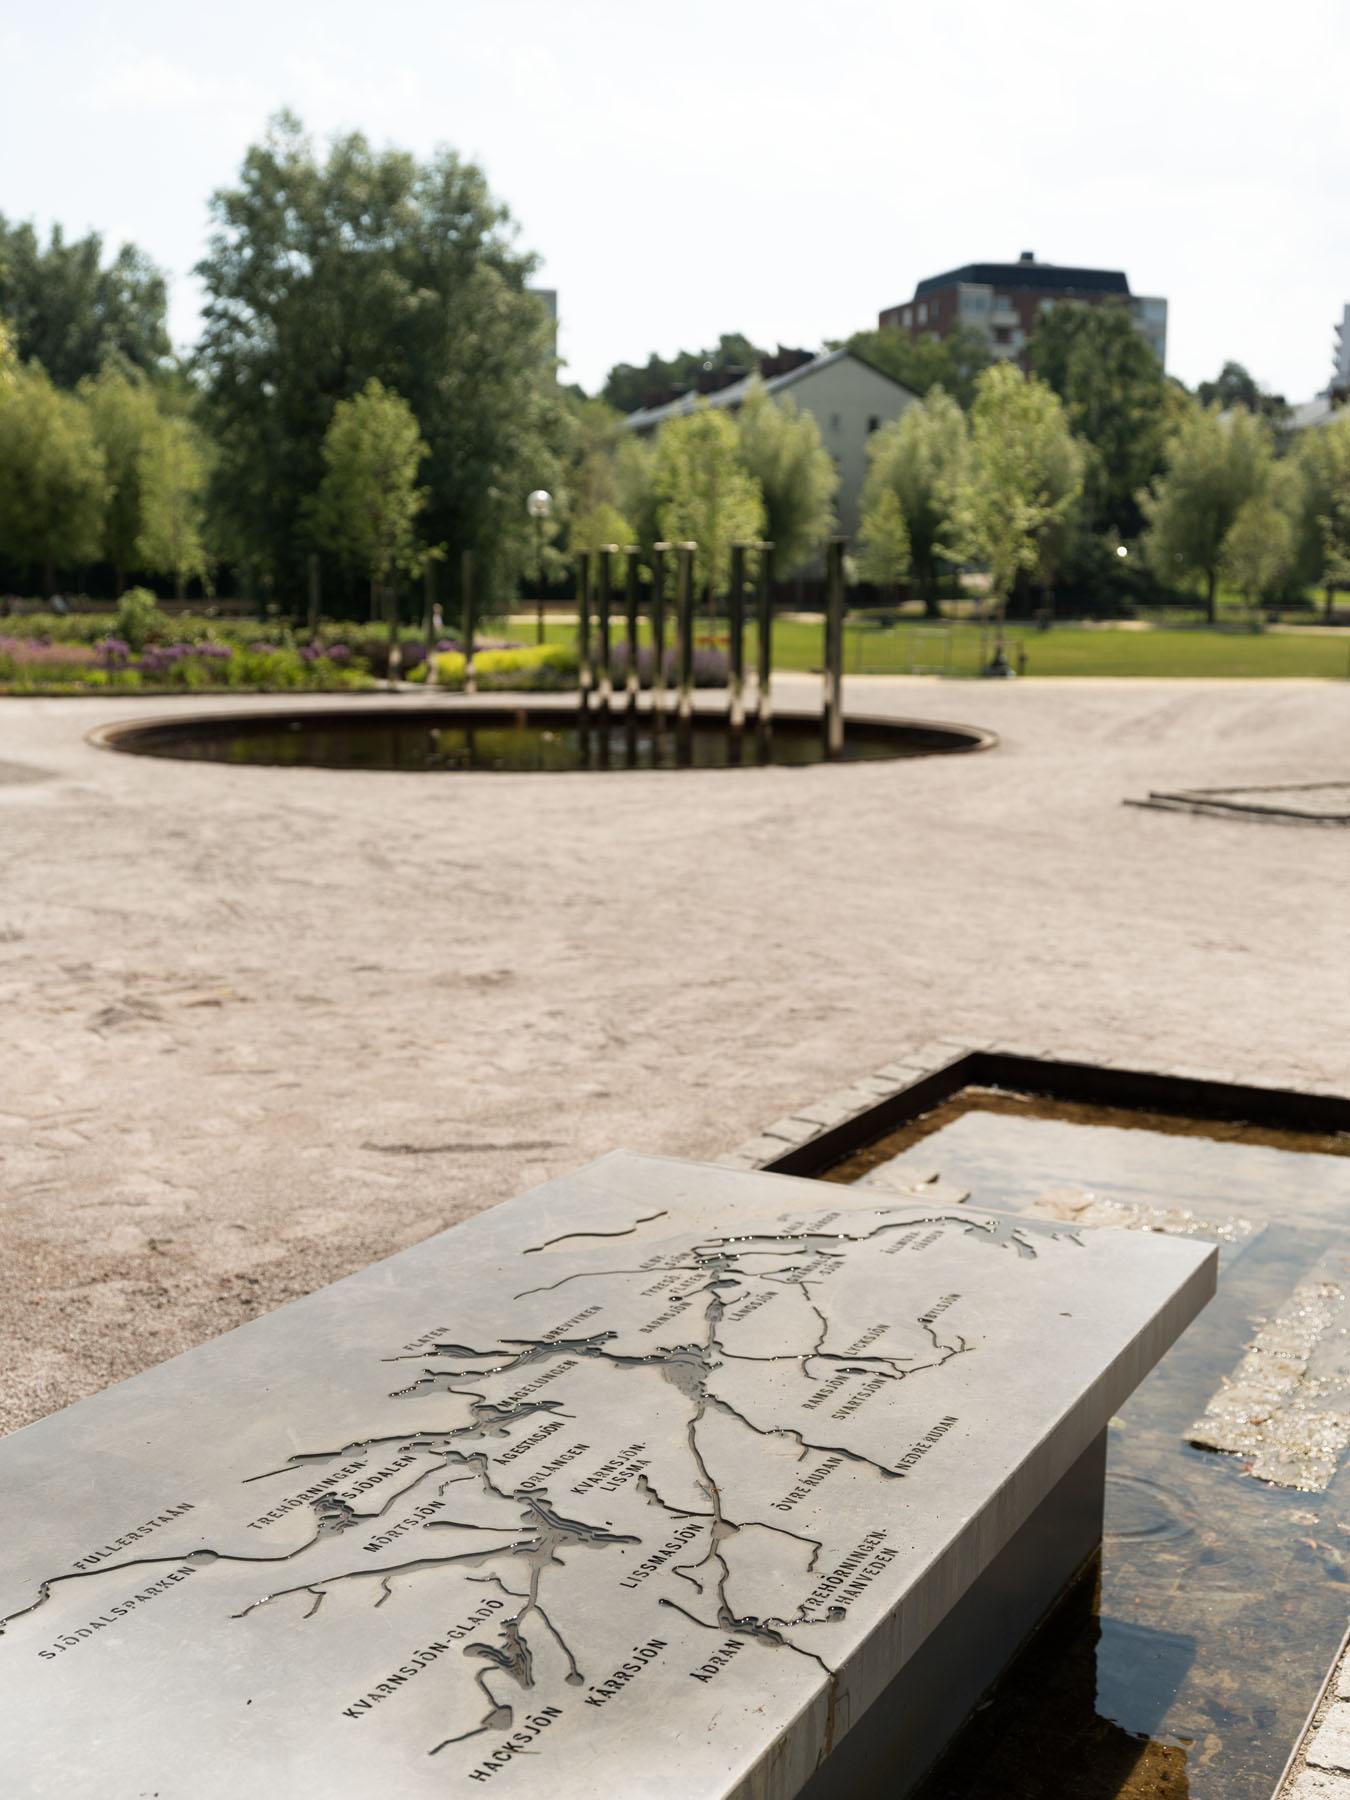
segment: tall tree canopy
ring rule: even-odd
[[[912,567],[930,617],[939,613],[937,586],[940,561],[954,559],[960,552],[953,520],[968,453],[967,421],[957,402],[940,387],[935,387],[924,402],[908,406],[898,419],[886,423],[873,433],[868,446],[869,464],[862,495],[862,530],[865,571],[877,580],[897,580]]]
[[[834,524],[834,499],[839,483],[838,469],[823,443],[815,416],[800,410],[792,398],[775,402],[758,379],[753,381],[736,419],[741,463],[759,487],[764,504],[764,534],[775,546],[775,566],[783,577],[790,574],[817,553]]]
[[[141,527],[136,546],[137,561],[142,568],[173,577],[175,595],[181,599],[186,582],[194,577],[205,580],[208,570],[205,518],[205,496],[209,458],[206,444],[190,417],[167,411],[161,414],[159,426],[144,448],[141,459]]]
[[[1277,427],[1286,421],[1289,409],[1283,397],[1264,390],[1243,364],[1230,359],[1225,362],[1215,380],[1198,383],[1196,396],[1203,406],[1218,405],[1222,411],[1239,408],[1264,416]]]
[[[1336,588],[1350,585],[1350,415],[1321,427],[1301,432],[1294,457],[1301,479],[1299,494],[1300,567],[1305,579],[1323,584],[1327,616],[1332,616]]]
[[[1149,525],[1145,550],[1154,573],[1165,583],[1194,578],[1202,580],[1210,621],[1215,619],[1217,582],[1228,534],[1244,504],[1266,490],[1273,462],[1272,435],[1266,422],[1241,406],[1223,414],[1218,401],[1206,407],[1193,406],[1165,448],[1165,468],[1141,503]]]
[[[609,372],[601,394],[604,400],[624,413],[642,408],[649,390],[694,384],[700,372],[733,368],[753,372],[766,354],[741,333],[721,334],[717,346],[705,350],[679,351],[668,360],[653,352],[645,365],[617,364]]]
[[[142,566],[139,550],[144,523],[144,490],[148,459],[162,428],[162,417],[154,391],[145,379],[111,361],[96,378],[85,378],[80,387],[98,443],[103,452],[107,481],[103,557],[113,568],[117,594],[122,592],[129,572]]]
[[[213,196],[210,250],[198,269],[208,294],[198,365],[219,450],[214,491],[237,556],[281,581],[296,582],[307,547],[304,504],[323,476],[322,443],[336,405],[375,378],[407,400],[428,445],[426,535],[453,550],[475,550],[483,598],[499,597],[533,555],[523,499],[531,489],[557,487],[561,430],[551,319],[525,285],[534,264],[514,246],[509,216],[490,194],[480,169],[443,149],[424,162],[398,150],[375,151],[359,133],[339,137],[322,158],[293,116],[282,115],[246,154],[237,185]]]
[[[671,541],[693,540],[699,545],[697,580],[710,602],[724,591],[728,580],[731,545],[763,536],[764,510],[759,484],[747,473],[740,459],[737,427],[725,411],[704,405],[686,415],[669,420],[658,433],[651,477],[658,496],[658,520],[663,537]]]
[[[37,360],[58,387],[68,388],[95,374],[111,356],[148,372],[157,371],[171,352],[165,321],[167,300],[164,274],[136,247],[127,243],[105,264],[101,239],[96,233],[68,243],[59,227],[54,227],[45,247],[31,223],[10,223],[0,214],[0,315],[8,321],[18,355],[24,360]]]
[[[903,331],[892,327],[857,331],[847,341],[847,348],[918,395],[927,394],[933,386],[940,386],[967,410],[973,404],[977,378],[993,359],[988,337],[974,327],[958,325],[946,338],[927,337],[913,338]]]
[[[208,448],[188,409],[176,403],[171,384],[151,381],[119,360],[106,364],[98,377],[82,381],[79,390],[104,459],[106,483],[102,560],[112,565],[117,595],[122,593],[131,570],[173,576],[179,594],[186,579],[207,574],[204,507]]]
[[[1121,536],[1134,537],[1142,523],[1137,497],[1160,470],[1167,419],[1167,389],[1162,365],[1123,305],[1060,302],[1041,317],[1030,343],[1031,361],[1036,374],[1060,396],[1072,428],[1091,448],[1085,479],[1086,525],[1096,531],[1116,530]]]
[[[1003,362],[985,371],[979,378],[970,427],[970,451],[959,499],[959,514],[968,548],[988,563],[993,597],[1003,609],[1022,574],[1044,582],[1053,578],[1056,551],[1067,520],[1082,490],[1083,450],[1072,434],[1059,397],[1036,377],[1025,377],[1016,365]]]
[[[21,570],[40,575],[46,592],[52,593],[57,573],[97,560],[101,553],[106,492],[105,463],[85,406],[76,396],[57,389],[40,367],[30,365],[0,387],[0,552]]]
[[[1225,536],[1221,551],[1221,568],[1253,608],[1285,585],[1297,559],[1297,507],[1294,491],[1297,485],[1297,471],[1289,463],[1276,464],[1269,484],[1243,502]]]
[[[417,535],[417,521],[427,501],[427,490],[417,484],[418,470],[428,452],[408,403],[372,378],[354,398],[337,403],[321,448],[325,469],[312,510],[316,538],[371,582],[372,611],[378,595],[389,592],[400,575],[417,573],[424,554]]]

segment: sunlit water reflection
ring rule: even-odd
[[[1099,1569],[1041,1633],[922,1790],[923,1800],[1139,1799],[1188,1795],[1193,1800],[1267,1800],[1344,1632],[1350,1607],[1350,1481],[1343,1466],[1325,1493],[1276,1488],[1245,1475],[1239,1459],[1192,1449],[1184,1436],[1265,1318],[1275,1313],[1324,1252],[1344,1242],[1342,1222],[1350,1219],[1350,1160],[1334,1142],[1310,1151],[1294,1136],[1203,1126],[971,1092],[844,1165],[830,1178],[851,1180],[891,1159],[969,1188],[974,1203],[1024,1210],[1049,1196],[1077,1193],[1138,1207],[1190,1210],[1207,1221],[1239,1215],[1258,1229],[1222,1247],[1218,1296],[1132,1398],[1110,1430],[1105,1533]]]

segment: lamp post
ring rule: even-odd
[[[535,526],[537,609],[537,644],[542,645],[544,641],[544,602],[542,560],[544,526],[551,514],[552,498],[547,490],[539,489],[530,492],[526,501],[526,509]]]

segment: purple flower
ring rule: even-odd
[[[124,639],[110,635],[95,646],[95,653],[102,667],[109,670],[125,667],[131,655],[129,643]]]

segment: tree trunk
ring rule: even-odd
[[[1216,600],[1217,572],[1212,569],[1207,572],[1206,581],[1206,609],[1208,623],[1213,626],[1216,622]]]
[[[1334,622],[1335,604],[1335,597],[1336,589],[1329,581],[1324,588],[1324,614],[1325,622],[1329,624]]]
[[[125,590],[125,572],[120,566],[114,569],[115,585],[115,598],[120,600]]]
[[[919,570],[919,583],[921,596],[923,600],[926,618],[934,620],[941,618],[941,608],[937,590],[937,582],[934,568],[929,564]]]

